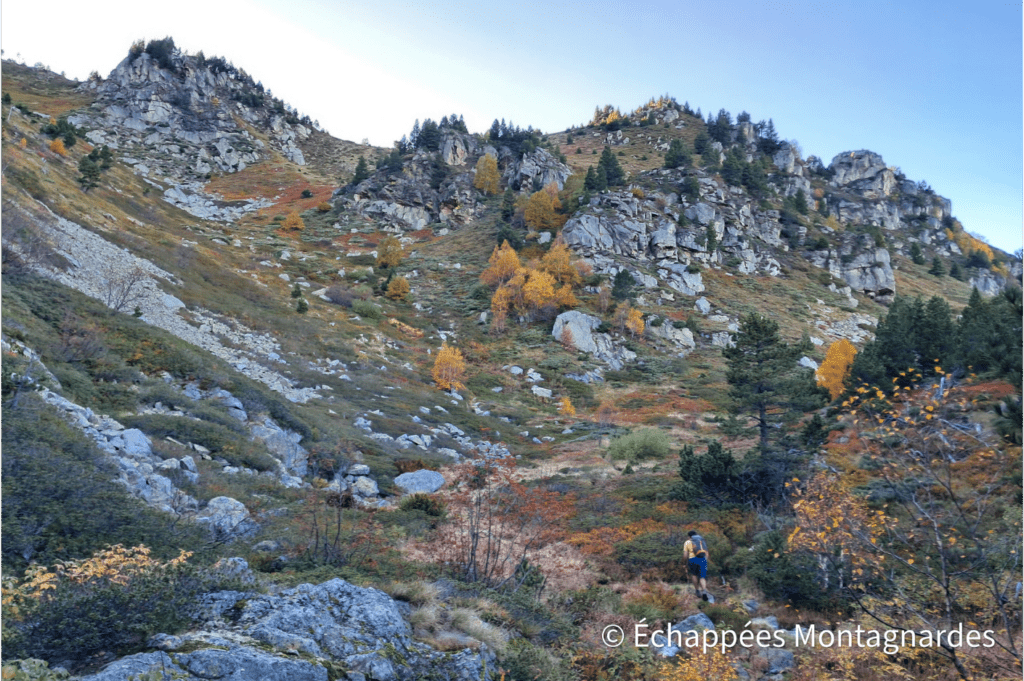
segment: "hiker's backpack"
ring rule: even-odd
[[[709,555],[705,541],[700,535],[692,535],[690,538],[694,551],[694,556],[698,557],[702,556],[706,557]]]

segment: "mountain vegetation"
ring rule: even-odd
[[[473,133],[459,114],[413,122],[411,132],[388,149],[336,139],[224,58],[185,53],[169,38],[134,44],[114,72],[80,83],[4,60],[2,152],[3,678],[214,678],[230,667],[281,678],[636,679],[1010,679],[1021,675],[1021,488],[1022,262],[967,231],[948,200],[867,150],[843,152],[826,164],[747,112],[704,114],[663,94],[630,111],[603,105],[586,124],[548,133],[501,120]],[[634,646],[636,625],[716,635],[717,646]],[[683,555],[690,529],[708,545],[710,601],[694,594]],[[875,632],[875,643],[824,645],[859,632]],[[813,625],[819,646],[799,642]]]

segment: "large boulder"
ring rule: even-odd
[[[636,354],[614,342],[609,334],[594,332],[601,324],[601,319],[576,311],[569,311],[561,314],[556,318],[552,333],[555,338],[562,340],[564,331],[568,330],[573,346],[578,350],[590,353],[600,360],[606,363],[614,370],[620,370],[626,362],[631,361],[636,358]]]
[[[476,139],[473,136],[461,134],[453,131],[447,131],[443,134],[440,147],[443,160],[449,165],[460,166],[464,164],[467,158],[477,152],[478,146]]]
[[[211,499],[205,508],[198,513],[195,519],[198,524],[206,526],[217,540],[228,540],[253,534],[259,527],[252,518],[244,504],[230,497],[221,496]]]
[[[435,471],[425,470],[410,472],[401,474],[394,479],[395,486],[402,490],[404,494],[429,493],[435,492],[445,484],[445,480],[442,474]]]
[[[250,430],[253,437],[258,440],[262,441],[270,452],[279,459],[288,473],[295,476],[301,477],[306,475],[308,471],[308,451],[299,444],[302,438],[300,434],[280,428],[273,420],[267,417],[262,425],[255,425]]]

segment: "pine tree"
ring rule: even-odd
[[[302,297],[302,290],[300,287],[298,282],[296,282],[293,287],[290,294],[292,299],[297,299]]]
[[[910,254],[912,262],[918,265],[923,265],[926,261],[920,246],[917,242],[914,242],[910,249]]]
[[[633,275],[627,270],[623,269],[618,272],[613,280],[612,297],[616,300],[627,300],[632,296],[632,292],[637,283]]]
[[[309,307],[307,302],[304,298],[300,298],[297,303],[296,311],[300,314],[304,314],[308,312]]]
[[[784,342],[779,335],[779,324],[754,312],[740,320],[740,329],[734,336],[734,346],[722,350],[727,363],[727,379],[730,386],[729,394],[733,402],[732,412],[752,417],[756,421],[762,451],[769,449],[771,431],[793,415],[794,410],[820,402],[820,397],[807,390],[807,379],[810,372],[797,364],[799,357],[810,351],[812,346],[806,338],[794,346]]]
[[[584,179],[584,189],[589,192],[592,191],[597,191],[597,180],[595,171],[593,166],[589,166]]]
[[[621,185],[624,181],[624,173],[617,159],[609,147],[605,146],[599,161],[599,166],[605,170],[606,181],[608,186],[616,186]]]
[[[959,264],[955,260],[951,266],[949,272],[949,276],[959,281],[965,281],[965,277]]]
[[[353,186],[357,185],[365,180],[369,177],[369,172],[366,160],[361,154],[356,166],[354,175],[351,182]]]
[[[664,162],[664,167],[671,169],[677,168],[681,166],[688,166],[692,165],[692,158],[686,149],[682,140],[678,139],[674,139],[670,144],[669,149],[665,155]]]
[[[928,271],[928,273],[934,276],[939,277],[943,277],[946,273],[942,263],[938,256],[934,256],[931,267]]]
[[[696,456],[692,445],[686,445],[680,453],[679,472],[681,480],[673,489],[671,493],[672,498],[684,501],[710,503],[716,505],[745,500],[739,477],[741,466],[734,458],[729,450],[724,449],[718,440],[709,443],[706,453],[702,456]]]

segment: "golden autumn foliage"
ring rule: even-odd
[[[723,654],[718,649],[713,649],[705,653],[699,650],[693,651],[690,657],[675,661],[665,662],[660,669],[658,678],[664,681],[738,681],[739,677],[728,656]]]
[[[27,138],[22,137],[19,141],[19,147],[23,149],[27,148]]]
[[[388,236],[382,240],[378,246],[377,251],[376,266],[379,268],[391,268],[397,266],[401,261],[404,255],[404,250],[399,239],[393,236]]]
[[[301,231],[305,227],[304,222],[298,212],[293,211],[287,215],[285,219],[282,223],[282,229],[289,231]]]
[[[510,245],[506,239],[500,247],[496,246],[489,259],[489,266],[481,273],[480,280],[486,285],[496,287],[510,280],[521,267],[520,260],[517,253]]]
[[[62,156],[66,156],[67,152],[63,140],[60,138],[56,138],[50,142],[49,147],[50,151],[57,154]]]
[[[645,323],[641,311],[638,309],[633,309],[629,311],[625,324],[626,329],[630,331],[631,335],[635,337],[638,334],[642,333],[645,327]]]
[[[571,309],[576,307],[579,303],[570,286],[564,285],[556,291],[556,297],[555,301],[559,308],[564,309]]]
[[[318,204],[317,208],[318,212],[325,213],[330,211],[332,207],[330,203],[325,201]]]
[[[862,500],[852,495],[838,477],[826,472],[819,472],[808,483],[805,489],[796,489],[793,494],[793,507],[796,518],[796,526],[789,536],[787,542],[789,551],[806,551],[817,558],[819,570],[819,579],[826,590],[833,580],[841,588],[862,580],[867,567],[873,564],[864,550],[865,542],[870,542],[877,534],[882,523],[881,515],[870,513]]]
[[[478,160],[476,167],[476,173],[474,181],[474,186],[486,194],[496,194],[499,189],[499,176],[496,159],[488,154],[486,154]]]
[[[511,293],[509,287],[501,286],[492,297],[491,304],[491,328],[496,334],[505,331],[507,318],[511,303]]]
[[[554,277],[557,282],[564,285],[577,286],[582,280],[580,270],[571,258],[571,252],[560,235],[553,243],[548,252],[542,257],[540,267]]]
[[[559,414],[568,417],[572,417],[576,416],[576,411],[569,397],[565,396],[560,399]]]
[[[524,220],[529,227],[538,230],[555,230],[565,222],[565,217],[557,211],[562,207],[557,197],[557,186],[552,183],[541,190],[532,194],[524,210]]]
[[[466,363],[460,350],[443,343],[435,361],[432,371],[432,377],[438,387],[443,390],[453,391],[465,388],[464,384],[466,369]]]
[[[526,282],[523,287],[523,300],[526,306],[526,310],[530,315],[542,311],[546,308],[554,307],[556,303],[555,278],[543,270],[530,270]]]
[[[831,344],[827,351],[825,360],[816,372],[817,384],[828,389],[832,400],[836,399],[843,393],[845,382],[850,372],[857,351],[854,345],[848,340],[844,338]]]
[[[398,300],[405,301],[410,292],[410,286],[407,279],[403,277],[395,277],[390,283],[387,288],[386,297],[393,300]]]

